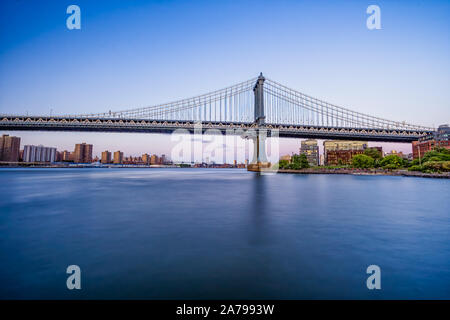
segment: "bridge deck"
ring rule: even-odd
[[[98,132],[126,132],[159,133],[169,134],[176,131],[193,133],[195,129],[203,132],[242,135],[249,130],[267,130],[267,135],[294,138],[306,138],[352,140],[358,140],[388,142],[412,142],[432,131],[421,131],[367,128],[343,128],[291,125],[275,125],[267,124],[263,126],[258,126],[253,123],[217,122],[207,122],[197,123],[186,121],[176,121],[156,120],[104,118],[100,119],[57,117],[21,117],[0,117],[0,130],[19,131],[75,131]]]

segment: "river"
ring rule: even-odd
[[[446,179],[433,179],[385,176],[258,174],[239,169],[75,168],[0,168],[0,299],[7,299],[177,299],[450,299],[450,181]],[[68,265],[78,265],[81,270],[81,290],[68,290],[66,285]],[[366,269],[371,264],[381,268],[381,290],[368,290]]]

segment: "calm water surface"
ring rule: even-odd
[[[398,298],[450,298],[450,180],[378,176],[374,177],[342,175],[284,175],[262,176],[239,169],[0,169],[0,298],[184,298],[282,299],[347,298],[367,299]],[[66,267],[72,264],[79,265],[82,271],[82,290],[69,291],[66,287]],[[367,290],[366,285],[366,267],[372,264],[380,265],[382,275],[381,290]]]

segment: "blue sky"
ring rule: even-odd
[[[8,0],[0,2],[0,113],[21,113],[54,114],[98,112],[151,105],[208,92],[254,77],[261,71],[269,78],[308,94],[345,107],[385,118],[431,126],[450,122],[450,43],[450,3],[446,1],[134,1],[45,1]],[[81,140],[94,143],[94,152],[98,154],[104,149],[123,149],[127,153],[169,153],[167,148],[170,137],[154,135],[72,133],[68,134],[14,132],[22,138],[22,144],[39,144],[54,145],[61,149],[73,149],[73,144]],[[81,9],[81,30],[67,30],[66,25],[66,7],[76,3]],[[376,3],[381,9],[381,30],[367,30],[366,25],[366,7]],[[283,152],[296,151],[301,141],[287,140],[281,144]]]

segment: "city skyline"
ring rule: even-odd
[[[59,146],[44,146],[41,142],[33,144],[27,143],[23,141],[21,136],[9,135],[7,134],[2,136],[2,140],[15,141],[15,146],[18,157],[17,161],[32,162],[29,158],[36,159],[38,163],[42,152],[42,162],[52,162],[69,161],[77,163],[88,163],[95,162],[120,164],[122,161],[135,161],[154,164],[169,162],[173,161],[170,154],[150,152],[140,146],[140,151],[134,154],[127,154],[115,145],[110,148],[100,149],[93,144],[88,142],[77,142],[71,147],[62,148]],[[383,143],[354,140],[335,140],[313,139],[295,139],[300,143],[298,149],[290,152],[284,153],[280,151],[277,155],[271,155],[276,161],[295,154],[306,154],[311,166],[318,165],[324,165],[323,158],[327,164],[326,156],[329,146],[333,146],[331,150],[359,150],[356,154],[361,153],[367,148],[374,148],[379,150],[382,155],[397,154],[404,156],[412,155],[415,151],[413,150],[414,142],[411,146],[411,150],[404,151],[397,149],[384,149],[383,145],[392,146],[399,145],[396,143]],[[190,160],[184,157],[181,159],[175,159],[175,163],[210,163],[225,164],[248,163],[253,157],[251,144],[242,145],[244,152],[237,152],[239,146],[235,146],[231,151],[227,144],[215,144],[215,148],[223,148],[223,158],[221,160],[214,156],[211,160],[211,149],[209,153],[205,152],[207,143],[203,143],[201,150],[201,162],[197,155],[191,154]],[[190,149],[192,145],[188,144],[183,146]],[[191,144],[196,140],[191,136]],[[443,130],[448,131],[448,126]],[[351,161],[353,154],[349,158]],[[269,141],[268,145],[272,145]]]

